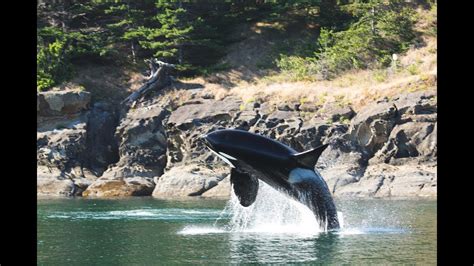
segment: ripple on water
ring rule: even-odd
[[[82,211],[60,212],[54,212],[46,216],[47,218],[66,219],[86,219],[107,220],[111,219],[118,220],[122,219],[141,220],[216,220],[222,213],[221,211],[213,209],[195,209],[191,210],[185,209],[172,208],[170,209],[138,209],[132,210],[110,211]]]
[[[227,227],[209,226],[204,225],[202,226],[197,225],[186,226],[176,233],[183,235],[201,235],[221,233],[236,234],[248,234],[271,235],[281,235],[279,236],[291,235],[297,237],[315,237],[324,232],[302,231],[301,229],[290,226],[275,226],[270,224],[268,225],[263,225],[259,227],[237,230],[232,230]],[[397,228],[346,228],[330,233],[342,236],[353,235],[376,234],[399,234],[409,232],[405,229]]]

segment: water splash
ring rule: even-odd
[[[232,215],[228,228],[231,232],[255,232],[278,233],[293,233],[316,234],[321,232],[319,225],[312,211],[302,204],[288,197],[262,182],[260,182],[260,186],[256,200],[251,206],[247,207],[241,206],[235,194],[233,192],[227,207]]]
[[[322,232],[318,223],[312,211],[304,205],[279,192],[263,182],[260,182],[259,189],[255,202],[250,206],[246,207],[241,206],[237,197],[232,191],[230,199],[219,217],[214,223],[212,227],[205,227],[199,228],[195,226],[188,226],[178,233],[182,234],[195,234],[218,233],[230,232],[231,233],[253,233],[276,234],[290,234],[295,235],[313,236]],[[230,216],[230,221],[224,226],[218,224],[225,218]],[[338,212],[340,221],[342,221],[342,213]]]
[[[222,233],[226,233],[227,231],[225,229],[214,226],[187,226],[177,233],[179,234],[184,235],[196,235],[209,234]]]

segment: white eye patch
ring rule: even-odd
[[[223,152],[220,152],[218,153],[225,157],[232,160],[237,160],[237,159]]]
[[[230,162],[228,158],[224,157],[224,155],[222,155],[216,152],[210,148],[209,148],[211,152],[213,152],[215,154],[225,162],[231,166],[233,168],[235,168],[235,166]]]

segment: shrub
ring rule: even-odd
[[[298,79],[307,79],[317,75],[323,79],[331,79],[342,72],[352,69],[378,68],[388,66],[391,61],[392,54],[406,51],[415,37],[413,26],[415,19],[415,13],[413,9],[405,6],[403,2],[393,0],[389,1],[378,0],[367,3],[356,3],[345,6],[345,11],[353,15],[353,21],[346,30],[337,31],[327,28],[322,28],[317,42],[318,46],[312,57],[289,57],[281,56],[277,65],[283,72],[291,72]]]
[[[382,69],[383,70],[377,70],[373,72],[373,79],[378,82],[380,83],[386,81],[388,75],[387,71]]]
[[[317,70],[317,66],[314,58],[304,58],[296,56],[292,56],[280,55],[280,59],[276,63],[279,68],[286,74],[290,76],[290,79],[294,81],[303,80],[313,80],[318,71]]]
[[[67,45],[66,41],[63,39],[58,39],[53,42],[44,46],[39,46],[37,49],[37,89],[41,91],[45,90],[55,85],[70,76],[70,65],[66,58],[67,57],[67,53],[66,49]]]
[[[413,64],[409,65],[406,69],[411,75],[416,75],[420,73],[418,72],[420,72],[417,64]]]

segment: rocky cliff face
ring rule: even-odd
[[[84,100],[80,103],[68,104],[68,92],[53,96],[40,93],[38,107],[38,195],[77,195],[100,197],[151,195],[160,198],[195,196],[226,197],[230,196],[229,171],[224,164],[205,148],[199,137],[203,134],[222,128],[237,128],[269,136],[301,151],[326,143],[330,144],[329,148],[323,153],[316,167],[321,173],[335,196],[436,196],[436,163],[437,153],[436,134],[437,108],[436,97],[433,93],[415,92],[389,100],[385,99],[355,112],[350,106],[335,102],[328,102],[321,107],[313,103],[288,103],[274,106],[264,102],[245,102],[235,97],[229,97],[219,100],[197,93],[188,101],[177,105],[171,104],[159,96],[142,102],[126,112],[115,109],[105,104],[96,104],[88,109],[88,96],[73,96]],[[63,100],[51,101],[52,96]]]

